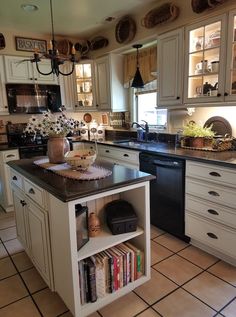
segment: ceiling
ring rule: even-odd
[[[127,14],[131,14],[140,9],[148,4],[153,2],[153,0],[52,0],[53,10],[54,26],[55,34],[58,35],[82,38],[88,38],[92,35],[105,28],[109,28],[112,23],[117,23],[120,18]],[[27,32],[47,34],[51,33],[50,10],[50,0],[12,0],[8,1],[4,0],[0,0],[1,4],[0,13],[0,23],[1,27],[12,29],[16,29],[21,32],[27,31]],[[20,6],[24,4],[32,4],[37,6],[38,10],[31,12],[24,11]],[[115,17],[114,22],[108,22],[104,20],[108,17]]]

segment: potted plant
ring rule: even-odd
[[[190,122],[190,123],[185,126],[184,125],[183,134],[186,146],[188,146],[198,148],[208,147],[211,146],[213,139],[214,134],[216,134],[212,130],[212,126],[208,127],[205,127],[205,128],[200,125],[199,125],[194,122]]]

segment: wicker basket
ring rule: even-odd
[[[213,141],[212,148],[219,151],[223,151],[230,150],[232,148],[232,144],[233,140],[230,138],[226,138],[224,139],[217,139]]]
[[[77,150],[73,151],[70,151],[65,154],[65,160],[67,164],[68,164],[73,168],[71,169],[82,170],[87,170],[94,162],[96,158],[96,152],[92,150]]]
[[[159,24],[163,24],[163,23],[172,21],[178,17],[179,13],[179,8],[173,4],[171,3],[166,3],[159,7],[155,8],[148,12],[145,16],[141,21],[141,25],[145,27],[146,28],[152,28]]]

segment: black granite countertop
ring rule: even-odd
[[[3,151],[15,149],[18,149],[18,147],[9,147],[9,145],[7,144],[0,144],[0,152]]]
[[[114,147],[123,148],[159,155],[179,158],[200,161],[206,163],[216,164],[232,168],[236,168],[236,151],[228,151],[216,152],[199,150],[185,149],[175,145],[171,143],[160,143],[151,142],[147,143],[127,142],[117,143],[117,141],[103,141],[98,144],[110,145]]]
[[[111,175],[105,178],[97,180],[84,181],[75,180],[63,177],[40,167],[34,164],[35,157],[34,159],[24,159],[8,162],[8,165],[24,176],[62,201],[66,202],[96,194],[110,190],[145,181],[148,181],[155,178],[155,177],[149,174],[121,166],[103,162],[101,161],[96,161],[96,164],[112,171]]]

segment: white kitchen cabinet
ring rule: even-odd
[[[109,111],[113,112],[126,111],[127,109],[127,95],[128,97],[127,89],[124,88],[123,69],[124,69],[123,62],[123,56],[116,54],[109,54],[109,55],[99,58],[95,60],[95,71],[96,93],[96,106],[98,111]]]
[[[12,194],[10,186],[10,169],[6,162],[19,159],[19,154],[17,149],[13,149],[15,150],[11,150],[1,151],[0,154],[0,204],[5,211],[9,212],[14,210]]]
[[[158,52],[157,56],[158,56],[157,66],[158,74],[158,89],[157,94],[158,102],[158,106],[170,106],[181,105],[183,102],[183,29],[176,29],[176,30],[163,34],[158,37],[158,45],[157,43]]]
[[[54,289],[53,283],[52,270],[51,250],[49,228],[49,222],[46,201],[46,193],[40,188],[13,170],[11,170],[11,185],[12,189],[16,220],[17,236],[34,265],[45,281],[50,288]]]
[[[74,111],[77,105],[76,102],[76,89],[75,85],[76,85],[74,73],[72,75],[68,76],[59,76],[59,82],[60,86],[61,96],[62,105],[65,107],[66,111]],[[63,64],[65,65],[60,66],[62,71],[62,72],[67,73],[71,71],[71,65],[67,63]]]
[[[185,94],[184,103],[206,103],[221,102],[225,101],[226,93],[226,88],[225,84],[226,80],[225,74],[226,62],[226,49],[227,41],[226,36],[227,18],[226,14],[219,16],[202,21],[186,28],[186,40],[185,89]],[[229,31],[233,27],[229,25]],[[230,49],[232,51],[232,41]]]
[[[112,146],[98,144],[98,158],[103,160],[114,164],[121,165],[131,168],[139,170],[139,153],[138,151],[123,149],[125,148],[116,148]]]
[[[3,56],[0,56],[0,115],[9,115],[7,100],[5,84],[5,76],[4,67]]]
[[[186,161],[186,185],[185,208],[185,234],[191,238],[190,243],[234,265],[236,264],[236,251],[235,247],[236,239],[236,201],[235,197],[236,181],[236,171],[231,168],[191,161]]]
[[[50,84],[58,84],[58,80],[55,74],[46,75],[42,75],[37,71],[35,63],[31,63],[31,61],[27,61],[32,57],[8,56],[7,54],[4,58],[5,62],[6,78],[6,82],[11,83],[27,83]],[[42,59],[39,63],[39,69],[44,73],[50,72],[51,68],[51,61],[46,59]]]

